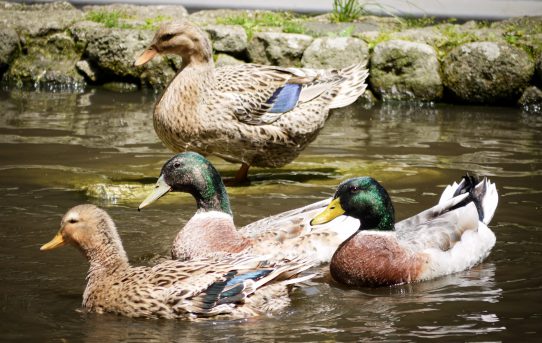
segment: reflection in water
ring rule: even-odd
[[[160,320],[136,320],[110,315],[100,315],[75,312],[80,306],[87,268],[82,257],[73,248],[47,254],[37,250],[58,228],[60,218],[67,208],[79,203],[92,202],[105,206],[116,222],[125,246],[133,263],[150,264],[157,256],[167,254],[178,229],[191,217],[195,209],[192,198],[182,195],[169,195],[159,204],[139,213],[135,209],[146,192],[138,193],[137,188],[154,183],[162,164],[172,153],[162,147],[153,130],[151,116],[155,95],[136,93],[118,94],[100,90],[81,94],[26,93],[22,92],[0,93],[0,192],[0,237],[2,244],[0,251],[0,329],[5,340],[106,342],[111,341],[322,341],[416,341],[426,338],[437,338],[441,341],[537,341],[542,313],[539,303],[542,292],[542,274],[532,270],[542,263],[542,229],[540,225],[540,204],[542,200],[542,117],[520,113],[516,109],[431,105],[388,104],[368,110],[355,106],[335,111],[316,141],[291,164],[278,170],[254,169],[252,187],[229,189],[237,225],[243,225],[262,217],[306,204],[330,195],[340,181],[352,176],[373,175],[387,187],[396,205],[396,217],[402,219],[435,204],[444,186],[468,171],[488,175],[496,182],[501,196],[499,207],[491,225],[497,235],[497,244],[486,262],[468,271],[420,283],[375,289],[348,289],[327,280],[315,282],[293,293],[293,305],[280,315],[237,321],[180,322]],[[88,190],[97,185],[116,192],[117,203],[113,203]],[[213,162],[225,175],[232,175],[238,167],[214,158]]]

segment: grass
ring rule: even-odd
[[[134,18],[125,13],[121,11],[109,11],[98,10],[87,12],[86,16],[86,20],[87,20],[103,24],[106,28],[120,28],[124,29],[135,28],[147,30],[156,30],[160,23],[168,20],[172,20],[172,17],[164,16],[159,15],[153,18],[149,18],[145,19],[145,23],[142,25],[133,25],[125,22],[124,19],[132,19]]]
[[[130,28],[130,25],[122,23],[121,19],[126,19],[130,17],[123,12],[117,11],[107,11],[97,10],[95,11],[91,11],[86,14],[86,18],[87,20],[103,24],[106,28]]]
[[[332,21],[339,22],[351,22],[357,19],[365,13],[364,6],[360,4],[358,0],[333,0],[331,18]]]
[[[243,27],[249,37],[252,37],[253,33],[259,31],[265,27],[280,27],[284,33],[304,33],[305,29],[302,25],[303,16],[291,13],[292,12],[256,12],[251,15],[244,13],[238,15],[230,16],[223,18],[217,18],[217,24],[232,25],[239,25]]]

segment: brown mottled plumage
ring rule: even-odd
[[[359,219],[361,224],[358,231],[338,247],[330,262],[330,271],[334,279],[344,284],[356,286],[378,286],[399,284],[429,279],[467,269],[484,259],[489,253],[495,242],[495,234],[486,226],[492,218],[498,202],[496,187],[486,179],[476,184],[473,178],[467,177],[459,184],[455,183],[445,189],[438,205],[400,222],[395,223],[393,206],[385,189],[374,179],[368,177],[349,179],[340,185],[326,210],[314,218],[311,223],[315,225],[327,222],[340,215],[350,216]]]
[[[243,251],[261,255],[272,254],[271,260],[303,256],[321,262],[328,262],[338,245],[355,232],[360,224],[358,220],[345,217],[330,224],[313,227],[309,223],[311,218],[328,205],[329,199],[260,220],[237,230],[224,184],[218,172],[206,158],[195,152],[187,152],[175,155],[164,164],[155,189],[138,207],[143,208],[170,191],[185,192],[189,193],[196,199],[197,211],[178,233],[172,248],[172,258],[177,259],[190,259],[205,256]]]
[[[239,182],[245,179],[250,165],[265,167],[280,167],[292,161],[317,135],[328,117],[330,109],[346,106],[354,102],[366,88],[365,80],[369,73],[361,63],[341,70],[321,70],[302,68],[287,68],[250,64],[214,68],[210,43],[204,33],[197,27],[187,22],[172,22],[161,26],[147,50],[136,60],[135,65],[140,65],[149,61],[157,54],[175,54],[182,57],[182,69],[171,82],[155,106],[153,120],[156,133],[168,148],[174,151],[195,151],[205,155],[213,154],[231,162],[239,162],[243,164],[236,178]],[[275,96],[285,85],[301,85],[300,93],[294,107],[286,107],[282,110],[272,110],[276,100]]]
[[[88,282],[83,297],[83,306],[86,310],[99,313],[110,312],[132,317],[161,318],[205,318],[219,315],[230,318],[243,318],[281,309],[289,304],[288,285],[312,277],[311,275],[295,279],[293,277],[311,266],[312,263],[306,260],[288,261],[284,260],[274,265],[262,262],[264,258],[241,254],[225,256],[219,261],[211,259],[199,259],[188,262],[174,261],[166,261],[151,267],[132,267],[129,263],[113,221],[105,211],[93,205],[79,205],[69,210],[62,219],[60,230],[53,240],[42,246],[41,250],[49,250],[69,243],[79,248],[89,261],[90,267],[87,278]]]

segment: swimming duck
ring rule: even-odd
[[[230,318],[240,318],[258,315],[266,312],[280,310],[289,304],[288,285],[307,279],[313,276],[293,277],[311,266],[309,260],[286,261],[273,265],[263,263],[263,258],[244,254],[228,256],[219,261],[208,259],[200,259],[189,262],[173,261],[162,262],[152,267],[134,267],[130,265],[113,221],[105,211],[93,205],[86,204],[73,207],[62,218],[60,230],[52,240],[41,247],[41,250],[51,250],[67,244],[73,245],[83,252],[91,265],[87,277],[88,282],[83,295],[83,307],[90,312],[110,312],[131,317],[162,318],[187,318],[192,319],[213,317],[219,315]]]
[[[187,22],[164,23],[158,30],[149,46],[135,61],[136,66],[142,65],[153,59],[157,54],[174,54],[182,57],[181,69],[171,82],[155,105],[153,119],[155,131],[164,144],[174,152],[195,151],[205,155],[213,154],[229,162],[242,164],[232,183],[240,183],[247,180],[249,166],[280,167],[294,160],[309,143],[314,140],[329,116],[329,110],[350,105],[363,93],[367,86],[364,82],[369,73],[362,63],[339,70],[322,70],[302,68],[288,68],[251,64],[245,64],[215,68],[209,39],[199,28]]]
[[[330,266],[331,275],[338,282],[354,286],[381,286],[399,284],[425,280],[468,269],[484,259],[495,244],[495,234],[486,226],[492,218],[498,204],[498,195],[495,185],[485,178],[477,184],[473,177],[467,175],[459,184],[455,183],[447,187],[443,193],[438,205],[400,222],[395,223],[393,205],[387,192],[377,181],[369,177],[354,178],[340,184],[332,200],[326,209],[312,220],[311,224],[315,225],[327,223],[338,216],[350,216],[361,220],[358,231],[341,244],[331,259]]]
[[[219,174],[212,164],[203,156],[193,151],[175,155],[163,165],[155,190],[140,204],[139,209],[143,208],[169,192],[185,192],[190,194],[196,199],[197,211],[178,233],[172,246],[172,258],[185,260],[199,257],[244,251],[254,254],[274,254],[274,259],[304,257],[323,263],[328,262],[338,246],[355,232],[359,225],[358,220],[346,216],[329,225],[323,225],[315,229],[308,222],[326,207],[330,199],[325,200],[297,209],[289,211],[257,221],[239,229],[235,226],[227,192]]]

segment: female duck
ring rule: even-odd
[[[496,186],[485,179],[476,185],[474,178],[466,176],[460,183],[448,186],[444,192],[438,205],[419,214],[395,224],[394,217],[394,209],[389,196],[384,188],[376,181],[369,177],[354,178],[340,184],[333,198],[327,209],[312,220],[313,225],[326,223],[341,215],[353,217],[360,220],[359,230],[343,243],[339,247],[331,259],[330,268],[332,277],[337,281],[348,285],[361,286],[376,286],[391,285],[425,280],[468,269],[484,259],[495,244],[495,236],[487,226],[494,214],[498,201]]]
[[[322,225],[315,230],[309,223],[310,219],[325,208],[329,201],[325,200],[300,208],[257,221],[237,230],[234,223],[228,196],[220,175],[209,161],[197,153],[189,152],[176,155],[164,164],[155,189],[140,205],[139,210],[171,191],[190,193],[196,199],[197,209],[195,214],[185,225],[177,235],[172,248],[172,258],[177,259],[187,259],[224,253],[233,253],[245,251],[255,254],[276,254],[274,258],[305,256],[320,262],[328,262],[336,248],[356,231],[359,225],[358,220],[348,217],[344,217],[329,225]]]
[[[293,280],[291,277],[310,267],[310,263],[300,260],[273,266],[263,266],[262,259],[246,255],[229,256],[220,261],[202,259],[190,262],[172,261],[163,262],[152,267],[134,267],[130,266],[113,221],[105,211],[93,205],[79,205],[69,210],[63,217],[60,230],[50,242],[42,246],[40,250],[49,250],[68,244],[76,246],[86,257],[90,264],[86,287],[83,297],[83,307],[90,312],[110,312],[132,317],[161,318],[188,318],[192,319],[223,315],[234,318],[246,317],[280,309],[286,306],[289,302],[287,285],[312,277],[311,275]]]
[[[234,181],[241,182],[246,179],[250,165],[264,167],[280,167],[292,161],[315,138],[327,119],[330,109],[347,106],[355,101],[365,90],[368,72],[361,63],[341,70],[320,70],[292,68],[247,64],[214,68],[211,45],[206,35],[198,28],[188,22],[175,22],[162,25],[149,46],[135,62],[136,66],[145,64],[158,54],[174,54],[182,57],[181,70],[170,83],[155,106],[153,120],[155,131],[164,144],[173,151],[195,151],[204,155],[213,154],[233,163],[242,163]]]

